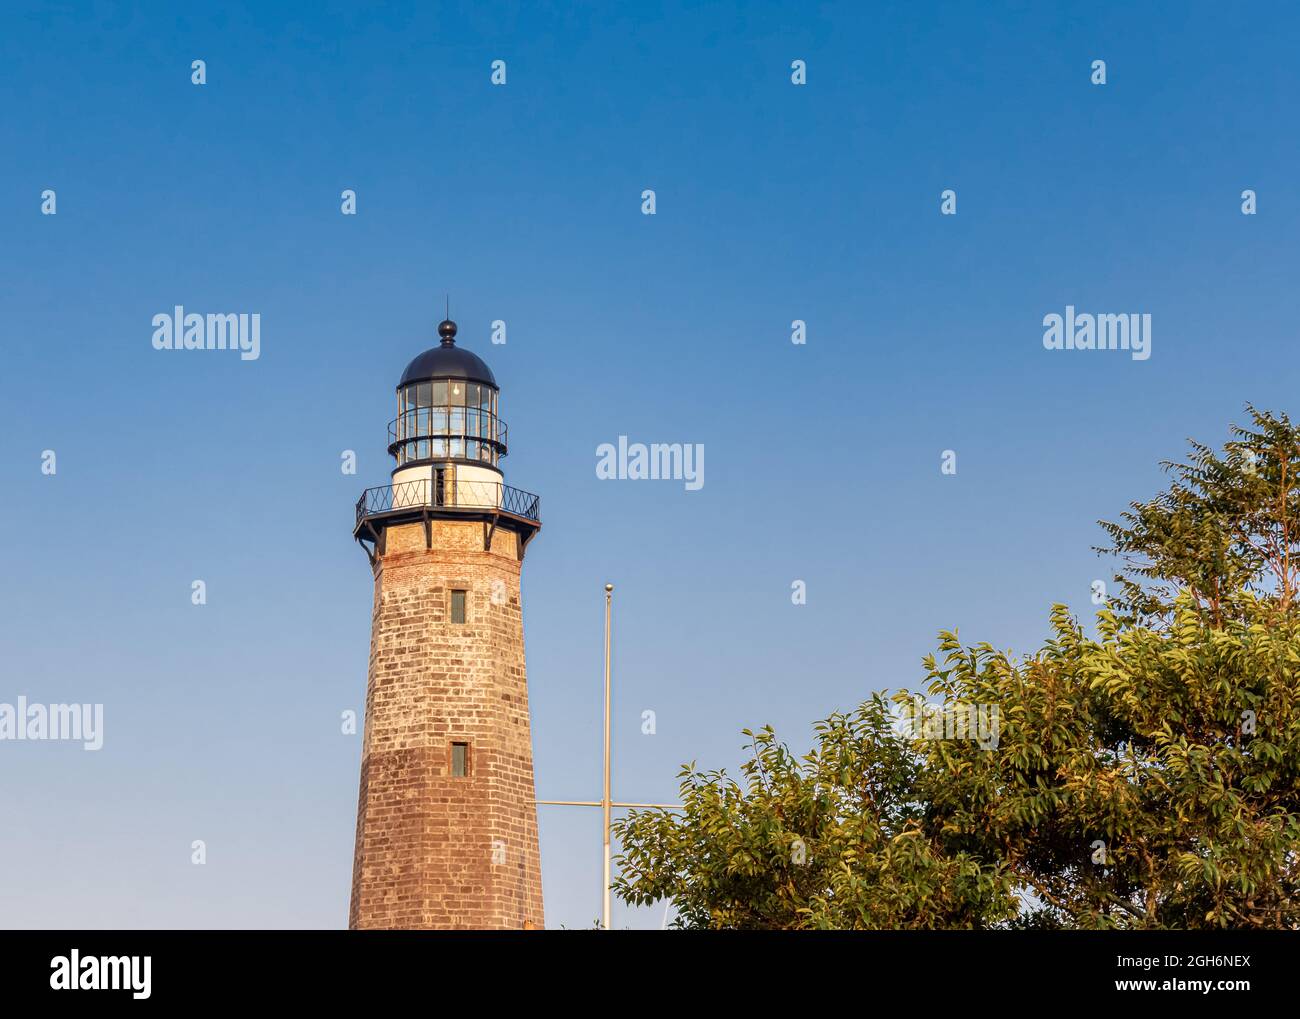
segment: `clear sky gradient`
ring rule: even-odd
[[[432,344],[448,291],[461,341],[495,369],[511,439],[506,481],[542,496],[543,529],[524,563],[524,603],[538,796],[564,800],[600,796],[602,584],[616,583],[614,782],[620,799],[672,800],[681,763],[733,768],[743,757],[741,728],[771,723],[802,753],[817,719],[883,688],[916,684],[940,629],[1021,652],[1033,649],[1057,600],[1090,617],[1090,582],[1110,575],[1095,523],[1160,486],[1159,459],[1180,455],[1188,435],[1219,443],[1246,403],[1287,411],[1295,390],[1300,16],[1287,4],[637,4],[565,5],[93,4],[7,5],[0,21],[1,522],[7,543],[0,597],[0,701],[103,702],[105,747],[0,742],[0,926],[344,927],[347,918],[361,737],[340,734],[340,712],[364,708],[372,588],[365,558],[350,537],[356,496],[389,478],[385,431],[404,364]],[[590,926],[600,910],[599,811],[540,809],[547,926]],[[180,304],[193,311],[260,313],[262,357],[153,350],[151,318]],[[1153,354],[1044,350],[1042,317],[1070,305],[1094,313],[1151,313]],[[628,439],[705,444],[705,485],[597,479],[596,446]],[[658,927],[664,910],[615,907],[616,926]],[[340,215],[342,189],[357,191],[358,215]],[[958,215],[940,216],[943,189],[957,191]],[[792,60],[807,61],[807,86],[791,85]],[[1240,214],[1245,188],[1258,192],[1258,215]],[[192,60],[207,61],[207,85],[190,84]],[[40,214],[42,190],[57,191],[57,215]],[[208,864],[190,864],[192,840],[206,840]],[[641,215],[644,188],[657,191],[657,216]],[[807,345],[790,343],[792,320],[807,321]],[[57,476],[40,473],[44,449],[57,451]],[[191,605],[192,580],[206,581],[208,604]],[[488,80],[495,59],[507,61],[507,86]],[[1107,84],[1089,83],[1094,59],[1107,61]],[[957,475],[940,474],[943,450],[957,452]],[[495,319],[508,323],[507,344],[488,342]],[[791,604],[792,581],[807,582],[807,605]],[[359,454],[355,477],[339,470],[346,449]]]

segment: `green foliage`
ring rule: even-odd
[[[980,925],[990,916],[1009,916],[1015,911],[1008,881],[999,865],[984,865],[949,846],[927,821],[918,758],[894,731],[888,704],[879,694],[850,715],[836,715],[817,725],[820,746],[802,759],[795,759],[769,728],[750,733],[752,756],[743,766],[743,785],[721,772],[699,772],[689,765],[680,776],[685,818],[661,811],[639,813],[618,824],[623,875],[614,886],[623,899],[640,905],[672,897],[682,926],[736,928],[950,927]]]
[[[1278,416],[1247,406],[1251,425],[1231,427],[1232,438],[1220,454],[1193,440],[1187,463],[1167,461],[1161,464],[1173,479],[1168,489],[1147,502],[1134,502],[1118,523],[1101,522],[1112,542],[1097,551],[1118,554],[1126,564],[1126,573],[1116,577],[1124,593],[1116,602],[1130,620],[1167,620],[1177,593],[1188,592],[1213,623],[1236,612],[1235,602],[1240,591],[1254,589],[1271,595],[1281,609],[1289,611],[1300,587],[1300,431],[1285,414]]]
[[[673,899],[679,926],[698,928],[1300,928],[1300,612],[1295,608],[1300,432],[1286,420],[1250,410],[1254,427],[1238,430],[1221,455],[1194,443],[1190,464],[1174,465],[1171,489],[1106,527],[1116,550],[1130,563],[1118,609],[1098,612],[1096,638],[1089,638],[1063,605],[1051,611],[1052,636],[1036,653],[1018,660],[985,644],[964,647],[954,633],[942,633],[938,653],[925,659],[924,695],[943,704],[997,705],[1000,721],[996,748],[959,738],[926,738],[896,716],[915,694],[876,695],[853,712],[817,724],[817,748],[796,759],[768,727],[752,734],[740,781],[688,765],[681,773],[682,812],[635,812],[616,826],[623,849],[617,892],[631,904]]]

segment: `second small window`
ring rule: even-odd
[[[467,590],[451,590],[451,623],[462,624],[466,622],[467,610]]]

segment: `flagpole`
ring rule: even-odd
[[[605,611],[604,734],[604,782],[602,803],[603,817],[603,929],[610,930],[611,896],[611,677],[611,609],[613,585],[608,582],[605,586],[606,602]]]
[[[534,800],[537,805],[557,805],[601,808],[603,817],[603,883],[601,929],[609,930],[611,926],[612,865],[611,850],[612,809],[627,809],[683,810],[683,804],[612,801],[611,783],[611,655],[612,633],[612,593],[615,585],[606,583],[605,588],[606,599],[605,610],[604,715],[603,795],[600,801],[570,800]]]

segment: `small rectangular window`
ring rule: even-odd
[[[460,742],[452,742],[451,747],[451,773],[453,777],[467,777],[469,772],[469,744]]]
[[[451,619],[452,623],[462,624],[466,622],[467,594],[466,590],[452,590],[451,595]]]

